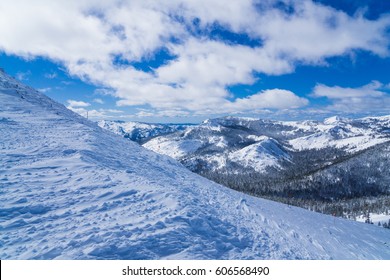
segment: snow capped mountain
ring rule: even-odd
[[[234,164],[234,170],[238,168],[253,169],[258,172],[266,172],[270,166],[275,169],[283,168],[284,163],[288,162],[294,152],[326,149],[330,148],[339,149],[344,152],[353,154],[379,144],[390,140],[390,135],[386,131],[386,122],[367,123],[367,121],[342,119],[337,117],[326,119],[323,123],[310,121],[296,122],[277,122],[244,118],[237,118],[230,117],[208,120],[199,125],[186,128],[183,132],[179,132],[157,137],[144,144],[145,147],[156,152],[170,156],[180,161],[193,171],[202,168],[216,170],[233,169],[230,165]],[[264,137],[274,145],[262,145]],[[275,154],[274,147],[278,147],[279,151]]]
[[[292,122],[284,122],[243,118],[228,117],[206,120],[201,125],[186,128],[183,132],[179,132],[157,137],[144,144],[146,148],[162,154],[168,155],[184,163],[190,168],[195,168],[200,165],[193,162],[204,162],[203,165],[214,170],[229,169],[229,162],[234,162],[243,168],[251,168],[259,172],[263,172],[269,167],[281,168],[283,162],[292,157],[290,154],[295,152],[326,149],[330,148],[338,149],[344,153],[352,154],[385,142],[390,141],[390,117],[369,118],[354,120],[337,117],[326,118],[323,122],[310,121]],[[263,145],[264,138],[275,145]],[[279,149],[276,153],[282,156],[275,156],[275,146]],[[175,147],[171,150],[167,147]]]
[[[323,149],[328,147],[332,147],[342,149],[347,152],[352,153],[357,152],[390,140],[389,136],[384,131],[388,125],[385,122],[381,123],[368,122],[363,120],[353,120],[336,117],[332,117],[324,120],[323,124],[316,126],[312,134],[305,136],[289,140],[289,143],[295,150]]]
[[[201,161],[204,160],[208,162],[207,167],[216,170],[225,168],[230,162],[241,166],[250,167],[259,172],[265,172],[267,167],[271,167],[280,168],[279,160],[280,161],[289,159],[289,155],[281,146],[278,142],[271,138],[264,136],[248,135],[239,142],[246,143],[254,143],[248,145],[241,149],[239,148],[226,153],[232,143],[228,137],[218,135],[213,135],[198,139],[193,139],[191,135],[194,129],[188,129],[182,137],[185,138],[176,137],[172,139],[168,137],[158,137],[151,140],[144,144],[144,147],[161,154],[169,156],[178,160],[192,160],[185,163],[194,168],[198,166],[197,160]],[[214,132],[224,132],[221,130],[211,130]],[[194,154],[194,158],[190,157]]]
[[[184,130],[188,125],[161,124],[152,124],[136,122],[110,121],[104,120],[98,122],[99,126],[103,128],[111,131],[117,134],[136,142],[142,143],[153,137],[167,134],[182,130]]]
[[[337,125],[341,123],[346,123],[350,122],[350,119],[344,118],[337,116],[331,116],[333,117],[326,118],[323,123],[327,125]]]
[[[386,116],[376,117],[368,117],[361,119],[360,120],[361,123],[380,133],[390,133],[390,115]]]
[[[206,169],[219,170],[223,169],[232,164],[254,169],[260,172],[264,171],[269,166],[280,168],[279,162],[288,159],[289,156],[285,149],[273,138],[256,133],[252,134],[250,129],[246,127],[253,119],[239,119],[238,123],[236,119],[231,118],[221,119],[207,120],[200,125],[186,128],[185,131],[157,137],[145,143],[143,146],[158,153],[167,155],[185,163],[185,165],[194,171],[201,166]]]
[[[280,146],[274,139],[269,138],[265,136],[261,137],[247,137],[254,139],[257,143],[249,145],[244,148],[229,154],[229,159],[234,162],[238,163],[243,166],[250,166],[259,172],[265,172],[266,167],[270,166],[275,167],[280,167],[278,161],[282,159],[286,160],[290,157]]]
[[[19,83],[0,72],[0,204],[0,259],[390,259],[390,236],[387,230],[375,226],[344,220],[249,196],[216,184],[189,171],[172,159],[152,152],[104,130],[34,90]],[[263,139],[265,150],[269,140],[276,156],[283,155],[270,139]]]

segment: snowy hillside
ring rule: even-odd
[[[289,155],[284,151],[281,148],[276,141],[267,137],[256,137],[255,139],[259,141],[254,144],[249,145],[244,148],[234,152],[229,155],[229,159],[233,162],[239,163],[243,166],[250,166],[259,172],[264,172],[266,167],[271,166],[276,167],[280,167],[278,163],[279,159],[288,159]]]
[[[171,158],[156,154],[104,130],[39,93],[18,83],[0,72],[0,259],[390,259],[390,235],[388,230],[371,225],[348,221],[249,196],[221,186],[190,172]]]
[[[336,117],[332,117],[324,120],[323,124],[317,125],[314,132],[310,135],[296,138],[289,141],[293,148],[297,150],[320,149],[331,147],[342,149],[350,153],[357,152],[390,140],[389,136],[385,129],[389,127],[389,122],[378,122],[377,120],[383,119],[386,117],[376,118],[371,118],[371,122],[363,119],[357,120],[353,120]],[[387,120],[390,121],[390,116]]]

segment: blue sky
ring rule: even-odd
[[[88,0],[52,1],[38,0],[32,5],[28,0],[13,0],[0,2],[0,66],[16,78],[37,89],[82,115],[88,111],[91,118],[131,120],[155,122],[198,122],[211,117],[234,115],[273,119],[320,119],[334,115],[353,117],[390,114],[390,1],[368,0],[262,0],[223,1],[219,0],[125,1],[106,1]]]

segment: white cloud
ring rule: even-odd
[[[234,97],[226,88],[236,84],[253,84],[256,80],[256,73],[278,75],[292,72],[298,63],[324,64],[327,57],[347,54],[357,50],[364,50],[380,56],[389,56],[389,37],[386,32],[390,25],[390,15],[384,15],[377,20],[369,20],[360,15],[350,16],[340,11],[307,0],[283,1],[293,12],[287,13],[275,7],[276,0],[259,1],[245,0],[222,1],[218,0],[190,0],[154,1],[148,0],[120,1],[76,0],[62,1],[36,0],[33,6],[29,0],[5,0],[0,2],[0,49],[6,53],[26,57],[44,56],[62,64],[70,73],[105,89],[105,93],[116,97],[120,106],[148,105],[162,112],[174,111],[184,114],[189,111],[198,114],[232,110],[237,111],[254,110],[258,108],[294,108],[307,105],[307,99],[300,98],[291,92],[279,90],[266,91],[233,101]],[[261,43],[256,46],[245,46],[209,38],[207,34],[216,24],[230,31],[242,34]],[[150,59],[162,48],[175,58],[149,72],[134,68],[131,63]],[[126,64],[115,64],[118,59],[125,60]],[[194,35],[197,29],[201,29],[200,35]]]
[[[38,91],[44,93],[51,91],[53,89],[50,87],[46,87],[48,88],[39,88]]]
[[[226,90],[226,86],[241,83],[251,84],[255,81],[253,74],[254,69],[263,72],[280,72],[289,71],[290,65],[284,61],[269,58],[258,49],[242,46],[230,46],[220,42],[206,40],[201,42],[195,40],[191,40],[182,46],[170,46],[179,58],[159,68],[153,73],[140,72],[130,67],[115,70],[111,65],[107,68],[95,67],[90,64],[83,64],[73,65],[70,71],[74,74],[89,73],[88,77],[94,77],[96,84],[100,81],[106,88],[117,88],[117,92],[107,92],[121,99],[117,102],[119,106],[132,106],[148,104],[155,108],[165,111],[169,109],[176,108],[207,114],[216,110],[221,110],[221,104],[227,104],[223,110],[227,112],[226,108],[234,106],[226,100],[232,95]],[[288,106],[287,102],[293,99],[285,99],[284,106]],[[292,102],[290,107],[296,107],[297,103]],[[259,56],[264,58],[258,60]],[[240,104],[250,104],[246,102]]]
[[[384,16],[376,21],[371,21],[364,18],[360,15],[351,17],[340,11],[308,1],[296,1],[294,7],[295,11],[293,14],[287,15],[276,9],[271,10],[258,20],[258,27],[254,28],[253,32],[266,39],[264,48],[271,53],[283,55],[292,59],[314,63],[322,62],[324,58],[338,55],[342,55],[353,50],[365,50],[381,56],[386,56],[390,53],[388,49],[389,41],[388,36],[385,36],[386,30],[390,24],[390,16]]]
[[[169,118],[180,117],[184,117],[192,115],[190,112],[183,110],[172,109],[162,110],[158,110],[158,111],[151,109],[139,109],[138,112],[131,116],[131,117],[136,118],[146,118],[150,117],[159,118]]]
[[[57,73],[53,72],[49,73],[45,73],[44,76],[45,78],[50,79],[54,79],[58,76]]]
[[[104,104],[104,101],[103,100],[99,98],[95,98],[94,100],[93,98],[93,102],[100,104]]]
[[[313,92],[313,96],[318,97],[327,97],[331,99],[361,98],[382,97],[386,94],[380,89],[385,88],[383,84],[377,81],[372,81],[371,83],[357,88],[348,88],[350,87],[345,88],[337,86],[329,87],[325,85],[321,84],[316,85]]]
[[[268,54],[260,47],[252,48],[248,46],[236,45],[231,45],[221,42],[209,40],[199,40],[194,38],[179,46],[175,45],[170,45],[170,52],[179,57],[155,71],[159,81],[167,84],[171,83],[190,84],[199,86],[206,85],[216,85],[223,86],[241,83],[250,84],[254,82],[253,71],[271,74],[279,74],[289,72],[292,70],[291,64],[287,61],[272,56]]]
[[[118,114],[124,113],[124,111],[115,109],[101,109],[102,112],[104,112]]]
[[[297,108],[302,107],[308,105],[309,101],[305,98],[302,98],[296,95],[292,92],[287,90],[277,89],[271,90],[266,90],[253,95],[246,98],[237,99],[233,102],[229,104],[233,110],[237,111],[242,111],[254,109],[282,109]]]
[[[78,107],[74,107],[68,106],[67,108],[82,116],[86,118],[93,118],[102,119],[106,118],[106,115],[102,112],[100,112],[96,110],[88,110],[84,108]]]
[[[67,100],[68,106],[71,107],[87,107],[91,105],[92,104],[83,101],[69,100]]]
[[[149,117],[153,117],[156,116],[156,112],[155,112],[148,110],[139,110],[141,111],[137,112],[135,116],[141,118]]]
[[[105,119],[118,118],[118,114],[120,114],[124,113],[124,112],[120,110],[108,109],[95,109],[89,110],[84,107],[76,107],[68,106],[67,108],[82,116],[86,118],[99,119]]]
[[[28,71],[24,72],[17,72],[16,75],[16,79],[20,81],[28,81],[29,79],[30,74],[31,76],[31,71]]]
[[[390,109],[390,94],[386,90],[386,86],[377,81],[372,81],[371,83],[357,88],[351,88],[347,87],[345,88],[337,86],[330,87],[325,85],[319,84],[314,88],[312,96],[315,97],[327,97],[332,103],[327,109],[348,112],[381,112],[388,113]]]

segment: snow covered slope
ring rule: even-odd
[[[170,158],[156,154],[113,134],[109,133],[39,93],[18,83],[1,72],[0,74],[0,259],[390,259],[390,235],[388,230],[374,226],[335,218],[245,195],[213,183],[189,171]]]
[[[296,138],[289,141],[289,144],[295,149],[300,151],[304,150],[315,149],[319,150],[329,147],[341,149],[349,153],[353,153],[363,150],[381,143],[389,141],[388,136],[384,129],[384,128],[388,127],[389,123],[376,121],[377,120],[384,119],[386,117],[371,118],[371,122],[367,121],[370,119],[363,119],[353,120],[337,117],[332,117],[324,120],[323,124],[320,124],[314,127],[315,131],[310,135]]]
[[[289,160],[289,155],[283,150],[281,148],[276,141],[265,136],[263,137],[256,137],[257,142],[255,144],[249,145],[244,148],[229,154],[229,159],[234,162],[239,163],[243,166],[250,166],[259,172],[264,172],[267,167],[271,166],[275,167],[279,167],[278,161],[281,159]]]

